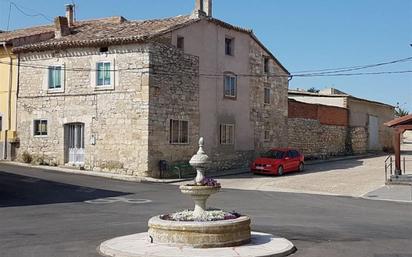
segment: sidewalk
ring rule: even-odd
[[[392,201],[399,202],[403,202],[412,203],[412,184],[411,186],[405,185],[386,185],[366,194],[362,196],[362,198],[372,200]]]
[[[72,174],[92,176],[112,179],[124,181],[137,182],[162,183],[169,183],[167,184],[189,181],[194,178],[170,179],[161,179],[146,177],[134,176],[102,172],[91,171],[85,170],[81,170],[77,168],[72,168],[59,166],[57,167],[53,166],[49,166],[35,165],[17,162],[9,161],[5,161],[1,160],[0,163],[17,166],[28,167],[36,169],[48,170],[53,171],[67,173]],[[228,170],[208,172],[206,175],[214,178],[230,176],[245,174],[250,173],[250,169],[246,167],[244,168],[234,169]],[[318,160],[308,161],[304,164],[307,166],[324,163],[365,158],[376,156],[372,154],[366,154],[364,155],[348,156],[333,158],[334,159]]]

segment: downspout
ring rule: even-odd
[[[9,63],[9,83],[8,94],[7,113],[7,128],[5,131],[5,136],[3,148],[3,159],[7,159],[7,150],[8,132],[11,128],[11,109],[12,81],[13,70],[12,64],[13,66],[13,60],[11,55],[7,49],[6,44],[6,42],[2,42],[3,47],[10,60]]]

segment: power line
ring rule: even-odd
[[[411,61],[412,57],[406,57],[408,58],[399,59],[386,62],[384,62],[373,64],[354,66],[345,67],[339,68],[333,68],[317,70],[310,70],[294,72],[295,74],[306,73],[317,73],[322,74],[331,73],[342,72],[358,70],[387,65],[404,62]]]
[[[403,70],[399,71],[387,71],[371,72],[349,73],[341,73],[337,72],[333,73],[329,72],[321,73],[313,73],[284,75],[270,74],[236,74],[236,77],[248,77],[252,78],[269,77],[300,77],[304,78],[311,77],[324,77],[347,76],[353,76],[374,75],[395,74],[399,74],[412,73],[412,70]],[[160,65],[152,65],[148,67],[116,69],[105,70],[111,72],[129,71],[130,72],[146,71],[153,75],[166,75],[170,76],[183,75],[190,75],[206,77],[223,77],[227,75],[224,73],[200,73],[184,71],[178,72],[171,72],[157,71],[152,69],[160,69],[163,67],[167,67],[171,65],[175,65],[177,63],[167,63]],[[36,69],[49,70],[51,66],[47,65],[18,63],[9,64],[11,63],[0,61],[0,64],[10,65],[31,68]],[[84,68],[69,68],[64,66],[60,69],[64,71],[83,72],[95,72],[102,71],[98,69]],[[406,58],[402,60],[409,59]]]
[[[20,12],[24,15],[30,17],[42,17],[47,20],[51,22],[53,21],[52,18],[44,14],[39,12],[32,9],[30,9],[26,7],[19,7],[16,3],[12,2],[9,3],[12,5]],[[35,12],[36,13],[32,14],[27,13],[21,9],[22,8]]]

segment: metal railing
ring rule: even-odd
[[[385,160],[385,181],[386,183],[393,174],[393,160],[392,155],[389,155]],[[390,175],[388,179],[388,176],[388,168],[390,172]]]
[[[385,182],[387,182],[394,173],[394,159],[392,155],[389,155],[385,160]],[[407,160],[404,155],[403,158],[401,160],[401,167],[402,167],[400,176],[401,175],[405,175],[406,173],[406,162],[412,161],[412,160]],[[388,171],[389,173],[389,178],[388,175]]]

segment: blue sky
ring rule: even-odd
[[[214,0],[214,16],[233,24],[253,29],[256,34],[291,73],[304,70],[335,68],[384,62],[412,56],[412,13],[412,0],[406,0],[256,0]],[[319,88],[334,87],[359,97],[380,101],[395,105],[398,101],[402,107],[412,111],[412,73],[405,74],[344,77],[329,77],[293,78],[289,88]],[[194,5],[194,0],[75,0],[78,19],[85,19],[109,16],[122,15],[129,19],[146,19],[172,16],[190,13]],[[40,12],[50,17],[64,14],[64,5],[72,0],[12,0],[30,14]],[[13,29],[48,23],[43,17],[25,17],[13,7],[10,22],[10,29]],[[412,70],[412,61],[372,69],[362,70],[364,72]],[[0,29],[6,29],[9,10],[9,0],[0,0]]]

